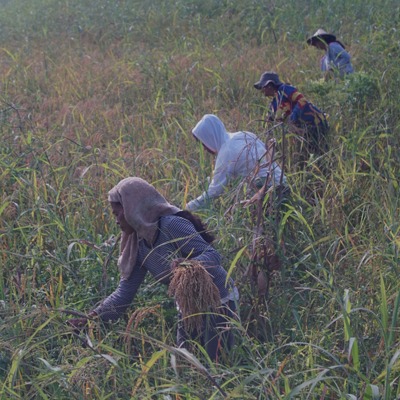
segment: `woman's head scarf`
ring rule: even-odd
[[[163,216],[175,214],[181,210],[168,202],[152,185],[140,178],[134,177],[130,177],[122,180],[113,188],[109,191],[108,196],[109,202],[113,202],[120,203],[123,208],[125,218],[129,225],[133,228],[134,232],[130,234],[122,232],[120,251],[118,263],[122,279],[128,279],[133,271],[136,261],[138,250],[139,240],[144,239],[150,246],[156,238],[159,218]]]

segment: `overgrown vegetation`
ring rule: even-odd
[[[400,86],[400,6],[396,0],[274,2],[227,0],[100,0],[95,3],[84,0],[0,0],[0,135],[1,213],[0,230],[0,399],[126,399],[400,399],[399,275],[400,223],[399,169]],[[216,246],[224,257],[225,266],[240,288],[240,322],[232,322],[238,338],[229,365],[210,365],[200,351],[197,358],[174,347],[176,323],[173,302],[166,290],[148,279],[126,320],[108,328],[92,323],[86,335],[75,336],[65,325],[69,309],[82,314],[112,291],[118,280],[115,241],[118,230],[107,204],[107,191],[125,176],[140,176],[154,184],[171,202],[183,208],[188,198],[199,195],[212,169],[212,161],[191,137],[191,130],[204,113],[216,113],[231,131],[250,130],[267,139],[262,121],[268,103],[252,86],[264,70],[275,69],[283,80],[292,83],[330,115],[329,152],[320,160],[311,160],[306,169],[299,171],[293,161],[296,148],[290,133],[279,128],[271,131],[277,140],[277,157],[285,156],[284,165],[293,196],[277,213],[271,198],[272,209],[259,220],[256,205],[243,206],[244,186],[234,188],[201,215],[218,236]],[[306,45],[304,40],[320,27],[337,34],[351,52],[356,73],[344,81],[323,82],[318,67],[319,51]],[[270,252],[271,247],[280,260],[277,264]]]

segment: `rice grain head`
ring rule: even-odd
[[[202,331],[203,314],[207,312],[216,312],[221,305],[221,301],[219,291],[213,281],[211,276],[201,262],[194,260],[185,260],[172,270],[168,293],[169,295],[174,297],[182,314],[184,327],[187,332],[191,332],[195,331],[199,333]]]

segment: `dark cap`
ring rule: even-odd
[[[278,74],[268,71],[270,72],[264,72],[261,76],[258,82],[255,83],[254,86],[257,90],[260,90],[270,83],[274,83],[274,85],[278,86],[282,84],[282,83],[279,79],[279,78]]]

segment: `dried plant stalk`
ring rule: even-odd
[[[196,260],[185,260],[172,269],[171,278],[168,293],[174,297],[182,314],[184,327],[187,332],[201,332],[202,327],[203,315],[206,312],[216,312],[221,303],[219,291],[213,281],[211,276],[200,262]]]
[[[131,335],[132,330],[137,331],[139,324],[146,318],[151,315],[154,315],[160,318],[160,306],[158,305],[156,306],[143,308],[135,310],[132,314],[128,321],[125,332],[125,336],[124,340],[125,342],[125,346],[127,354],[131,354],[131,346],[133,341],[133,337]],[[133,329],[131,328],[133,324]]]

